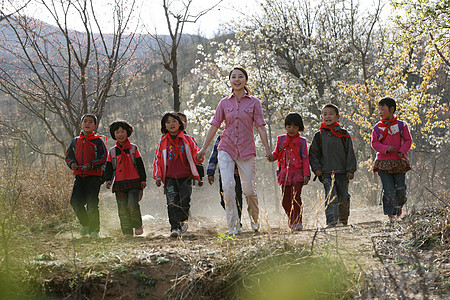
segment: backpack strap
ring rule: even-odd
[[[117,156],[116,150],[116,146],[115,146],[110,149],[111,160],[114,172],[116,170],[117,164],[117,160],[116,156]],[[135,144],[131,144],[131,147],[129,151],[132,162],[135,166],[136,168],[136,153],[137,147]]]
[[[284,142],[286,137],[286,135],[281,135],[279,139],[279,147],[278,151],[281,151],[283,147]]]
[[[400,120],[397,120],[398,125],[401,138],[403,141],[403,133],[405,122]]]
[[[113,169],[115,172],[117,165],[116,150],[116,146],[112,146],[114,147],[110,148],[111,161]]]
[[[302,137],[300,137],[300,143],[301,141],[300,150],[300,158],[305,158],[308,157],[304,154],[306,146],[306,139]]]
[[[131,144],[131,149],[129,151],[133,165],[136,167],[136,152],[137,146],[135,144]]]

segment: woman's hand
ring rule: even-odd
[[[157,178],[159,179],[156,179],[155,183],[157,187],[160,187],[161,185],[161,179]]]
[[[201,161],[205,155],[205,151],[203,147],[202,148],[197,154],[197,156],[196,156],[198,161]]]

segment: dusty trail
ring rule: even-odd
[[[251,230],[246,215],[243,219],[243,233],[236,236],[231,240],[227,240],[225,217],[191,217],[189,231],[180,239],[169,238],[169,227],[167,218],[144,215],[144,235],[130,239],[121,238],[119,228],[110,228],[101,232],[100,239],[94,240],[80,236],[75,230],[58,232],[53,238],[43,235],[36,239],[35,247],[41,253],[51,253],[53,260],[49,261],[48,273],[44,276],[48,286],[56,293],[66,294],[77,273],[88,270],[89,278],[83,278],[85,291],[91,299],[114,299],[120,296],[124,299],[134,299],[141,288],[142,294],[151,299],[159,299],[169,289],[194,266],[199,267],[223,260],[227,257],[269,243],[286,243],[309,250],[325,250],[334,252],[351,265],[357,265],[367,270],[374,266],[381,267],[378,259],[373,256],[372,237],[389,234],[379,207],[351,211],[349,226],[323,230],[323,213],[309,214],[305,213],[305,231],[293,233],[288,229],[285,216],[281,213],[268,215],[262,212],[262,222],[260,231],[256,233]]]

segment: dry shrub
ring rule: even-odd
[[[267,299],[352,299],[357,291],[358,280],[358,274],[348,270],[344,263],[338,257],[315,254],[305,250],[305,248],[279,242],[277,243],[260,243],[248,250],[233,254],[227,257],[225,261],[209,262],[202,271],[195,267],[190,273],[181,278],[174,288],[174,294],[180,299],[256,299],[260,300]],[[199,261],[198,266],[206,265]]]
[[[73,214],[69,202],[72,186],[73,178],[70,171],[60,159],[39,167],[22,164],[18,164],[13,168],[5,168],[0,171],[0,184],[6,191],[11,185],[11,180],[14,180],[14,191],[18,196],[15,203],[7,202],[2,203],[3,206],[14,206],[14,216],[25,226],[31,229],[42,226],[69,220],[73,218]]]
[[[413,247],[419,249],[430,249],[436,246],[443,245],[449,245],[450,241],[450,208],[439,208],[433,207],[417,211],[415,211],[406,216],[405,224],[409,227],[404,230],[411,233],[411,237],[409,239],[409,244]]]
[[[417,211],[413,211],[396,224],[390,231],[373,239],[375,253],[385,268],[373,273],[366,278],[368,282],[367,288],[364,292],[366,298],[387,299],[412,299],[443,298],[447,299],[450,295],[449,267],[450,261],[449,255],[450,251],[450,209],[441,207],[431,207]]]

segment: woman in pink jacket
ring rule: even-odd
[[[259,231],[259,210],[256,189],[256,149],[253,132],[253,128],[256,127],[266,151],[266,157],[269,158],[271,154],[265,127],[266,123],[263,116],[262,107],[259,99],[253,96],[247,86],[248,74],[243,67],[235,67],[229,74],[229,78],[232,89],[232,94],[222,99],[218,105],[203,145],[196,158],[202,159],[209,145],[223,122],[225,122],[225,126],[218,148],[218,158],[223,188],[229,234],[238,234],[241,230],[235,198],[235,186],[234,171],[236,163],[240,175],[243,193],[246,197],[252,230]]]
[[[407,125],[405,122],[398,120],[394,113],[396,109],[396,105],[395,100],[389,97],[383,97],[378,104],[380,117],[381,121],[373,127],[371,144],[373,149],[377,152],[376,160],[373,166],[373,171],[378,173],[381,179],[383,187],[383,206],[384,214],[388,216],[391,223],[402,214],[402,206],[407,202],[406,193],[405,174],[410,168],[407,158],[407,154],[411,147],[412,143],[412,139]]]

